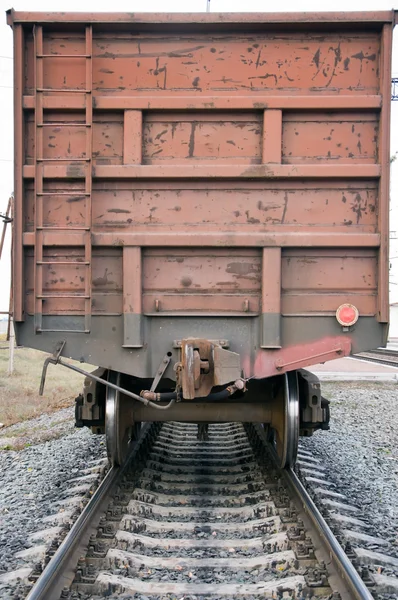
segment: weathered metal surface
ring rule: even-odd
[[[180,360],[180,352],[174,349],[170,340],[177,338],[182,339],[189,329],[204,338],[211,339],[215,333],[222,331],[229,342],[230,349],[240,354],[243,371],[246,377],[253,372],[257,354],[261,354],[259,337],[261,329],[260,317],[245,317],[233,318],[190,316],[189,318],[173,317],[160,313],[157,318],[143,317],[142,329],[144,339],[149,341],[140,349],[121,346],[123,342],[124,318],[120,315],[92,315],[92,333],[86,336],[51,333],[36,335],[34,331],[33,317],[27,315],[25,323],[18,325],[18,343],[24,346],[37,348],[52,353],[55,343],[61,339],[67,339],[65,355],[95,365],[102,365],[141,377],[153,377],[164,354],[165,349],[173,354],[172,363]],[[306,316],[281,317],[281,339],[288,341],[290,347],[302,353],[303,363],[308,366],[326,359],[324,355],[318,357],[311,347],[302,352],[303,340],[327,338],[331,341],[342,335],[341,329],[335,317],[319,316],[315,319],[309,315]],[[351,353],[359,352],[364,349],[383,345],[387,335],[387,327],[379,324],[373,317],[364,317],[355,325],[355,332],[345,333],[351,344]],[[60,315],[43,315],[43,321],[47,328],[76,327],[84,322],[84,316]],[[267,375],[280,374],[274,363],[277,357],[274,352],[263,372]],[[171,379],[176,377],[170,366],[165,377]],[[340,357],[337,353],[331,353],[330,357]],[[263,354],[267,355],[271,352],[264,349]],[[350,354],[348,346],[345,353]]]
[[[129,24],[129,31],[135,30],[135,24],[142,30],[144,24],[153,26],[157,24],[174,26],[181,23],[188,29],[192,25],[216,23],[225,30],[229,29],[231,24],[240,26],[258,24],[304,24],[308,29],[321,24],[338,24],[342,29],[347,26],[366,23],[374,25],[386,23],[396,25],[398,11],[367,11],[327,12],[313,13],[309,12],[273,13],[196,13],[188,14],[180,13],[126,13],[104,12],[99,13],[85,12],[72,13],[58,12],[22,12],[10,9],[6,12],[8,25],[13,26],[17,23],[50,23],[54,24],[63,23],[96,23],[107,24],[113,30],[113,25]]]
[[[229,420],[238,422],[242,420],[242,404],[225,402],[215,404],[205,403],[196,403],[194,401],[175,404],[166,411],[160,411],[153,408],[144,406],[138,403],[134,403],[132,410],[133,419],[144,422],[149,421],[168,421],[175,420],[194,423],[223,422]],[[272,416],[272,412],[270,407],[263,403],[244,403],[244,419],[248,422],[257,422],[262,423],[269,422]]]
[[[214,387],[225,385],[231,382],[239,379],[241,375],[240,355],[225,349],[209,340],[190,338],[180,341],[181,353],[181,361],[175,365],[177,385],[182,388],[182,398],[191,400],[208,396]],[[230,388],[230,396],[234,391]],[[244,384],[242,381],[242,388],[237,389],[243,389]]]
[[[268,376],[371,347],[384,338],[388,312],[388,220],[390,79],[392,30],[397,18],[394,12],[193,15],[26,13],[8,12],[15,38],[16,204],[14,262],[14,308],[19,334],[30,345],[49,349],[57,335],[46,330],[65,330],[67,354],[138,376],[154,376],[147,348],[160,360],[178,338],[229,339],[231,350],[240,354],[246,375]],[[345,333],[335,319],[336,308],[345,302],[358,307],[359,322]],[[71,332],[86,331],[107,348],[97,349],[89,334]],[[32,331],[32,315],[38,334]]]

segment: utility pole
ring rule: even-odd
[[[14,371],[14,359],[15,337],[12,310],[12,286],[11,284],[9,307],[8,318],[7,339],[9,342],[9,351],[8,374],[12,375]],[[5,214],[0,214],[0,217],[3,221],[3,228],[0,240],[0,258],[1,258],[5,240],[7,228],[7,224],[11,224],[11,235],[12,237],[13,207],[13,196],[11,195],[8,201],[7,209]]]
[[[12,204],[13,198],[11,195],[8,201],[7,209],[5,214],[0,213],[0,217],[3,221],[3,227],[0,242],[0,260],[1,258],[2,252],[6,235],[7,225],[12,222],[12,218],[11,214],[12,210]]]
[[[210,13],[208,12],[210,12],[210,4],[211,0],[206,0],[206,12]]]
[[[9,317],[9,353],[8,374],[12,375],[14,371],[14,358],[15,340],[15,336],[13,320],[12,314],[10,312]]]

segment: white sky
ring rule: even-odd
[[[12,30],[6,24],[5,11],[10,8],[12,0],[0,0],[0,212],[5,212],[9,196],[13,189],[13,103],[12,86],[13,82],[12,69]],[[147,0],[141,3],[133,0],[113,0],[111,4],[103,2],[101,9],[98,0],[56,0],[15,0],[14,8],[19,11],[104,11],[108,10],[124,12],[204,12],[206,8],[206,0]],[[298,11],[319,11],[319,0],[279,0],[276,4],[257,0],[211,0],[211,12],[262,12],[277,11],[281,12]],[[398,158],[392,166],[391,187],[391,203],[390,220],[391,236],[397,238],[391,241],[390,259],[392,266],[390,286],[390,302],[398,302]],[[325,10],[341,11],[360,10],[391,10],[391,0],[339,0],[335,0],[331,5],[325,3]],[[10,264],[9,243],[4,249],[0,265],[0,311],[8,310]],[[391,154],[398,152],[398,101],[392,103],[391,142]],[[398,77],[398,25],[394,35],[393,74]]]

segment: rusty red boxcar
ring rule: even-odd
[[[398,16],[394,11],[349,13],[235,14],[36,13],[8,11],[8,21],[15,33],[15,154],[14,317],[19,344],[55,353],[51,361],[64,364],[63,356],[84,361],[100,367],[77,402],[77,421],[101,431],[105,425],[112,461],[121,462],[141,420],[254,421],[268,424],[281,464],[293,463],[298,434],[327,426],[328,410],[316,380],[303,367],[385,344],[388,318],[388,244],[390,89],[392,31]]]

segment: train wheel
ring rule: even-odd
[[[109,461],[113,465],[122,465],[126,459],[130,448],[131,443],[137,440],[140,432],[141,424],[132,422],[131,413],[131,401],[121,393],[107,386],[106,399],[106,417],[105,424],[107,451]],[[109,371],[108,376],[108,381],[116,385],[120,385],[121,374],[114,371]]]
[[[272,420],[271,426],[269,429],[269,439],[276,455],[278,463],[281,468],[286,468],[293,467],[296,460],[298,447],[299,429],[299,396],[297,375],[294,371],[283,374],[283,380],[277,395],[274,400]]]

